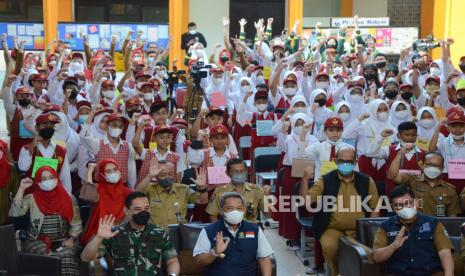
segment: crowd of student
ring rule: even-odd
[[[303,178],[317,181],[335,169],[344,175],[357,171],[371,177],[369,194],[388,195],[396,185],[409,185],[417,198],[423,198],[422,213],[433,216],[457,216],[463,213],[465,205],[465,178],[463,174],[465,154],[465,56],[458,61],[449,59],[453,39],[440,40],[442,57],[433,61],[428,51],[404,49],[395,63],[377,49],[374,37],[363,38],[356,22],[353,38],[346,36],[347,26],[340,27],[338,37],[325,37],[318,24],[309,36],[298,33],[298,21],[283,36],[271,37],[273,18],[255,22],[256,33],[254,41],[245,39],[245,19],[239,21],[241,32],[237,38],[229,38],[229,18],[223,18],[224,45],[219,44],[208,56],[205,39],[196,30],[195,24],[190,24],[182,46],[186,51],[185,63],[187,75],[168,73],[167,56],[170,47],[182,47],[169,44],[166,49],[140,39],[140,32],[134,42],[129,32],[119,50],[113,38],[110,52],[92,51],[84,37],[84,53],[72,51],[66,42],[54,42],[46,52],[25,52],[21,41],[16,40],[10,52],[4,34],[1,42],[7,69],[1,92],[6,111],[10,142],[0,142],[0,224],[29,213],[27,252],[47,254],[56,240],[61,242],[63,250],[53,253],[62,258],[63,275],[77,275],[79,248],[93,239],[107,214],[114,216],[116,225],[125,221],[125,198],[133,191],[144,192],[150,199],[150,214],[132,217],[134,221],[151,222],[165,229],[170,223],[216,221],[222,212],[220,198],[223,193],[237,191],[246,198],[244,220],[256,223],[263,208],[263,196],[271,193],[269,185],[252,185],[254,168],[246,168],[238,157],[251,160],[256,147],[276,147],[283,153],[275,169],[283,172],[274,193],[277,197],[295,194],[295,184],[302,179],[292,176],[292,167],[299,158],[313,161],[315,169]],[[300,231],[294,212],[278,212],[270,215],[279,223],[279,233],[291,247],[298,246]],[[118,78],[113,58],[116,50],[124,55],[124,74]],[[329,225],[355,230],[354,218],[338,217],[342,222],[331,221]],[[334,263],[323,234],[320,240],[324,255],[333,272],[338,271]],[[357,150],[353,162],[337,159],[337,152],[349,148]],[[91,201],[91,214],[83,226],[78,205]],[[239,148],[239,139],[251,135],[251,147],[246,149]],[[321,266],[324,261],[319,243],[316,243],[316,265]],[[183,107],[173,104],[182,93],[184,100]],[[214,168],[224,168],[230,181]],[[188,72],[196,70],[207,77],[197,77]],[[170,82],[174,74],[178,81],[174,90]],[[193,212],[186,210],[189,203],[195,204]],[[324,193],[320,190],[309,190],[311,195]],[[179,61],[171,61],[175,70]]]

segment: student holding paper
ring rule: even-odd
[[[21,171],[26,172],[27,177],[33,178],[37,169],[42,166],[47,165],[53,168],[59,175],[60,180],[63,186],[68,193],[72,193],[72,189],[69,163],[66,154],[66,149],[61,146],[54,143],[51,140],[55,130],[54,128],[56,124],[60,123],[59,118],[53,114],[41,114],[35,119],[36,125],[35,127],[38,134],[30,144],[23,146],[20,152],[18,162],[18,166]]]

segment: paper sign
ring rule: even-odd
[[[430,141],[425,139],[419,139],[416,141],[416,145],[421,149],[425,151],[429,151],[429,149]]]
[[[391,33],[391,29],[385,28],[381,28],[376,30],[376,46],[379,47],[390,47],[391,45],[392,37]]]
[[[338,168],[335,162],[333,161],[322,161],[322,167],[321,165],[320,175],[322,176]]]
[[[263,71],[263,75],[265,79],[265,80],[269,80],[271,75],[271,67],[267,66],[265,66]]]
[[[52,168],[56,171],[58,167],[58,159],[42,157],[36,156],[35,159],[32,172],[32,177],[35,177],[36,172],[39,168],[44,166],[48,166]]]
[[[314,167],[314,161],[312,160],[300,158],[295,158],[292,160],[292,164],[291,177],[302,178],[304,174],[304,171],[306,168],[311,166]]]
[[[19,125],[19,136],[22,138],[31,138],[33,137],[32,133],[27,130],[24,126],[24,121],[22,120],[20,120]]]
[[[156,150],[157,148],[157,143],[155,142],[150,142],[149,145],[149,149],[152,150]]]
[[[222,107],[226,106],[226,100],[223,94],[219,92],[213,92],[211,96],[211,104],[218,107]]]
[[[230,179],[226,174],[226,167],[224,166],[221,166],[217,167],[209,167],[207,168],[208,180],[208,184],[213,184],[211,185],[220,184],[230,183]]]
[[[98,30],[97,26],[96,25],[92,25],[90,26],[89,27],[89,32],[92,33],[92,34],[97,32]]]
[[[401,169],[400,168],[399,173],[411,175],[420,176],[421,174],[421,170],[413,170]]]
[[[384,138],[382,142],[381,146],[388,146],[388,148],[391,144],[391,140],[388,138]]]
[[[273,126],[273,121],[271,120],[256,120],[257,136],[273,136],[272,130]]]
[[[439,121],[441,119],[446,119],[446,113],[442,107],[435,107],[433,108],[435,111],[436,115]]]
[[[465,179],[465,159],[456,159],[454,160],[449,160],[448,163],[448,175],[449,179]]]

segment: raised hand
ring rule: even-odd
[[[159,165],[158,159],[154,156],[150,161],[149,174],[152,178],[158,176],[160,174],[161,170],[161,169]]]
[[[273,23],[274,19],[275,18],[268,18],[267,21],[268,25],[271,25]]]
[[[382,129],[381,136],[384,138],[386,138],[394,134],[393,130],[391,129],[384,129],[383,131]]]
[[[229,237],[228,239],[227,237],[225,242],[223,239],[223,235],[222,232],[218,232],[216,236],[216,241],[215,252],[216,254],[220,254],[226,251],[228,245],[230,241]]]
[[[112,227],[114,226],[115,218],[114,216],[110,215],[106,215],[103,219],[101,218],[99,222],[99,227],[97,233],[97,237],[101,238],[102,239],[109,239],[117,235],[120,232],[117,230],[113,232],[112,231]]]
[[[402,226],[401,230],[400,230],[392,244],[394,247],[396,249],[401,248],[404,243],[407,240],[408,236],[405,236],[404,238],[405,230],[406,230],[405,226]]]
[[[230,21],[229,17],[225,16],[224,16],[222,20],[222,23],[224,27],[228,27],[230,23]]]
[[[242,26],[242,27],[246,25],[247,23],[246,19],[244,18],[243,18],[240,20],[239,21],[240,26]]]
[[[192,178],[190,180],[196,184],[197,190],[199,190],[201,191],[205,189],[207,184],[206,172],[206,168],[205,167],[201,167],[196,169],[197,178],[196,179]]]
[[[28,177],[29,178],[25,178],[21,180],[20,184],[20,188],[25,190],[33,185],[33,181],[32,179]]]

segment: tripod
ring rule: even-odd
[[[202,101],[201,100],[203,99],[208,107],[210,107],[210,103],[203,89],[200,85],[200,83],[201,79],[194,78],[194,85],[190,91],[187,103],[185,105],[185,120],[188,121],[194,121],[202,105]]]

